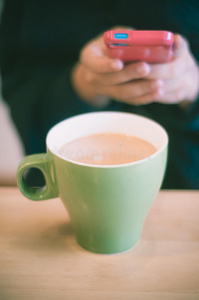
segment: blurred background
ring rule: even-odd
[[[5,102],[2,96],[1,89],[1,74],[0,76],[0,185],[16,185],[16,172],[19,161],[23,158],[24,154],[24,149],[18,133],[15,127],[11,117],[8,105]],[[2,0],[0,0],[0,22],[4,4]]]

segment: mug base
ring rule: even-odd
[[[91,247],[89,247],[80,243],[81,242],[77,241],[78,245],[85,250],[92,253],[104,255],[114,255],[121,254],[127,252],[131,250],[137,246],[139,245],[139,243],[140,239],[138,239],[133,243],[125,247],[120,247],[113,249],[114,248],[104,249],[98,249]]]

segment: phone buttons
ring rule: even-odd
[[[127,39],[128,38],[128,34],[126,33],[115,33],[114,36],[115,39]]]

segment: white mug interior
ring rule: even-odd
[[[154,121],[145,117],[140,116],[135,114],[119,112],[96,112],[92,113],[88,113],[72,117],[61,122],[54,126],[48,133],[46,141],[47,147],[53,154],[66,160],[70,160],[65,158],[61,156],[58,152],[61,146],[78,138],[90,135],[104,133],[119,133],[133,136],[138,137],[147,141],[153,145],[158,150],[151,156],[156,156],[167,146],[168,142],[168,136],[166,131],[161,125]]]

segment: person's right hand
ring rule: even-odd
[[[100,106],[104,106],[112,99],[122,102],[138,105],[148,103],[159,97],[161,93],[161,89],[162,81],[157,79],[147,79],[146,76],[150,74],[150,65],[144,62],[136,62],[125,65],[120,60],[108,58],[105,44],[104,44],[102,35],[88,43],[82,50],[80,54],[80,60],[73,70],[72,79],[73,85],[76,91],[82,99],[95,105]]]

